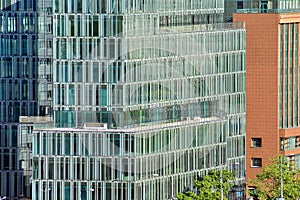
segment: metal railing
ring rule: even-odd
[[[257,13],[264,14],[272,14],[287,13],[300,12],[300,9],[270,9],[254,8],[249,8],[245,9],[240,9],[236,10],[236,13],[249,13],[253,14]]]
[[[160,28],[160,33],[167,33],[172,32],[172,33],[176,32],[180,33],[189,32],[211,31],[216,30],[238,29],[242,29],[246,27],[245,26],[244,22],[233,22],[231,23],[222,23],[210,24],[192,25],[181,26],[165,27]]]

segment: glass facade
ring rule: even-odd
[[[32,189],[33,199],[170,199],[187,187],[193,188],[193,180],[206,173],[208,169],[222,169],[237,170],[237,181],[243,183],[245,170],[245,31],[243,23],[218,24],[223,21],[224,3],[216,0],[192,1],[110,1],[68,1],[54,0],[53,5],[53,105],[55,129],[35,130],[33,140],[33,184]]]
[[[31,186],[32,187],[32,146],[32,141],[33,137],[32,136],[32,132],[34,129],[41,128],[49,128],[53,127],[53,121],[52,117],[32,117],[22,116],[19,120],[20,125],[19,123],[18,128],[19,126],[18,134],[17,139],[18,137],[18,161],[21,168],[21,186],[20,184],[21,193],[19,197],[30,197],[32,196],[31,192],[32,192]]]
[[[298,65],[299,33],[299,23],[285,23],[280,25],[280,53],[279,76],[279,128],[289,128],[298,127],[300,123],[299,112],[300,112],[298,104],[299,92],[298,93],[299,79]]]
[[[52,5],[43,0],[23,0],[19,1],[11,0],[0,1],[0,105],[0,194],[10,199],[17,199],[22,196],[29,197],[30,193],[23,190],[24,184],[30,184],[23,181],[26,173],[23,165],[19,165],[21,161],[20,153],[24,150],[24,146],[20,147],[19,116],[43,116],[51,114],[51,74],[51,50],[47,49],[51,46],[52,33],[51,20],[51,9]],[[30,145],[25,149],[30,150]],[[49,47],[45,45],[48,41]],[[48,97],[43,96],[48,93]]]
[[[241,182],[244,177],[244,160],[245,150],[243,126],[239,126],[233,138],[227,134],[227,129],[233,129],[226,118],[206,117],[182,122],[166,123],[150,127],[126,129],[106,129],[102,130],[82,129],[52,129],[35,132],[33,139],[34,143],[33,150],[33,186],[35,199],[78,199],[84,191],[84,199],[170,199],[187,186],[192,186],[194,178],[205,174],[207,169],[224,168],[234,169],[236,162],[241,164],[237,176]]]
[[[66,9],[62,1],[55,1],[53,18],[54,36],[53,40],[54,48],[54,72],[53,76],[54,84],[54,109],[55,123],[57,127],[80,127],[86,122],[99,122],[108,123],[110,127],[129,127],[137,122],[130,122],[130,118],[140,116],[140,110],[133,107],[141,106],[146,107],[151,103],[173,101],[182,97],[171,97],[172,89],[171,82],[161,81],[167,78],[158,75],[162,74],[171,73],[172,78],[183,76],[181,66],[185,65],[191,73],[201,75],[198,68],[192,69],[194,63],[185,62],[183,58],[170,58],[171,55],[183,53],[187,56],[191,56],[194,52],[183,52],[188,48],[185,43],[188,34],[178,34],[178,38],[173,38],[173,34],[167,34],[168,31],[181,31],[196,24],[204,24],[222,21],[223,4],[218,1],[205,1],[201,4],[181,5],[180,0],[173,5],[167,1],[159,6],[152,2],[140,2],[128,1],[121,5],[114,2],[108,3],[95,1],[82,6],[81,1],[75,2]],[[197,47],[193,51],[204,49],[197,40],[198,35],[204,38],[203,34],[198,34],[188,39],[189,43],[198,42]],[[189,7],[194,14],[184,13],[185,7]],[[141,69],[150,75],[144,77],[140,76]],[[169,13],[177,8],[178,14],[174,16]],[[213,41],[213,37],[223,37],[211,35],[212,40],[202,45],[207,45]],[[170,109],[176,110],[176,102],[174,102]],[[135,119],[145,123],[149,119]],[[160,65],[167,65],[166,69],[161,68]],[[163,71],[154,74],[154,72],[159,69]],[[141,112],[150,112],[148,108]],[[194,55],[191,62],[197,59]],[[194,98],[191,95],[183,98]],[[173,86],[178,82],[172,81]],[[159,37],[158,33],[164,35]],[[182,83],[179,79],[178,85]],[[163,110],[166,112],[167,106]],[[177,41],[180,45],[176,46]],[[92,8],[93,4],[97,5]]]
[[[281,138],[280,141],[280,149],[283,150],[292,150],[296,149],[300,147],[300,137],[298,136],[293,136],[295,137]]]

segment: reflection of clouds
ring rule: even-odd
[[[112,164],[104,163],[110,167],[119,170],[135,172],[133,167],[125,166],[119,168],[126,159],[133,159],[142,169],[140,173],[159,170],[175,162],[187,153],[180,150],[192,148],[196,139],[196,127],[200,127],[200,124],[208,123],[212,121],[219,122],[224,126],[223,119],[211,116],[200,116],[201,111],[192,109],[198,109],[199,97],[204,97],[208,86],[204,83],[205,79],[198,76],[205,73],[203,69],[212,66],[214,62],[206,52],[202,37],[207,37],[200,32],[192,33],[188,33],[178,32],[171,30],[157,34],[158,29],[149,29],[148,33],[141,32],[142,36],[137,36],[138,30],[133,30],[120,34],[121,37],[110,38],[101,40],[102,43],[88,53],[87,58],[96,61],[100,61],[106,65],[106,72],[108,79],[108,85],[112,85],[112,91],[108,105],[113,113],[113,117],[117,127],[115,136],[124,131],[130,135],[127,142],[133,143],[150,141],[151,145],[156,145],[155,151],[144,154],[137,153],[137,145],[141,145],[140,148],[147,148],[140,143],[132,148],[124,148],[125,141],[120,138],[116,141],[109,141],[107,148],[111,149],[118,154],[120,160]],[[177,137],[168,136],[168,140],[162,142],[162,137],[177,128]],[[209,143],[210,133],[202,134],[201,133],[203,144]],[[113,70],[115,66],[122,70],[118,76],[113,76]],[[204,150],[197,156],[203,158],[209,154],[209,150]],[[172,117],[164,119],[163,115],[172,115],[177,113],[177,118],[173,120]],[[144,168],[151,162],[157,163],[154,168]],[[122,113],[126,119],[125,123],[118,113]],[[195,127],[194,130],[187,129],[187,126]],[[196,106],[189,108],[187,107],[193,104]],[[165,160],[165,157],[170,157],[170,159]],[[148,159],[142,159],[144,155]],[[161,155],[163,160],[159,161]],[[122,98],[121,102],[117,98]]]

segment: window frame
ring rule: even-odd
[[[244,1],[236,1],[236,9],[244,9]]]
[[[251,167],[254,168],[261,168],[263,164],[262,163],[262,158],[251,158]],[[260,162],[260,165],[254,164],[256,162]]]
[[[262,146],[262,138],[254,137],[255,138],[251,138],[251,148],[261,148]],[[257,144],[258,141],[256,140],[260,140],[260,145],[254,145]]]

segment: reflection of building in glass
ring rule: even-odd
[[[223,21],[224,4],[218,0],[206,0],[201,2],[195,1],[152,2],[114,1],[89,1],[85,3],[65,4],[65,1],[55,1],[53,10],[53,91],[54,129],[39,129],[34,131],[33,156],[33,199],[169,199],[179,192],[192,187],[194,179],[202,175],[209,169],[234,169],[234,163],[239,163],[237,178],[241,183],[244,179],[245,149],[245,30],[242,23],[216,24]]]
[[[51,1],[49,5],[45,1],[39,0],[35,1],[31,0],[23,0],[19,1],[0,1],[0,105],[0,186],[0,195],[15,199],[21,196],[30,196],[30,190],[24,190],[23,186],[29,184],[28,179],[23,176],[28,174],[25,170],[22,160],[31,158],[23,158],[24,151],[30,151],[31,146],[25,147],[18,146],[23,142],[17,137],[22,133],[18,133],[19,129],[19,116],[49,116],[51,113],[51,75],[51,56],[52,52],[51,45],[52,36],[51,17]]]

